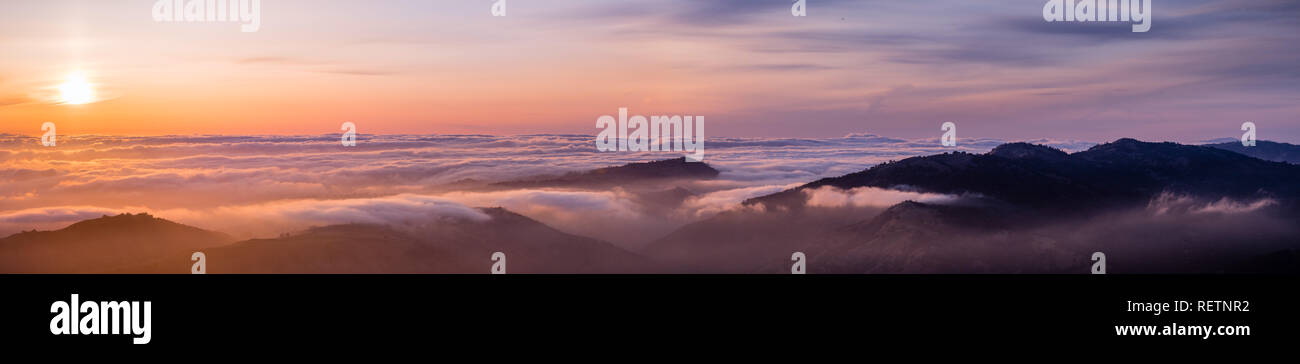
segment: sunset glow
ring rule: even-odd
[[[87,81],[81,74],[77,73],[69,76],[66,82],[58,86],[60,94],[60,101],[64,104],[77,105],[90,103],[95,101],[95,95],[92,84]]]

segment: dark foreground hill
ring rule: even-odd
[[[745,201],[745,207],[684,227],[646,247],[645,254],[694,272],[788,272],[792,252],[806,253],[811,273],[1086,273],[1092,252],[1106,252],[1111,272],[1206,273],[1243,271],[1249,261],[1287,261],[1276,257],[1300,247],[1297,205],[1300,187],[1300,166],[1258,159],[1216,148],[1123,139],[1071,154],[1043,146],[1020,143],[1005,144],[985,154],[951,153],[919,157],[878,165],[857,173],[815,181],[786,191]],[[883,210],[877,207],[835,208],[807,206],[809,191],[826,188],[846,191],[861,187],[895,189],[953,196],[952,202],[942,204],[905,202]]]
[[[895,162],[881,164],[857,173],[815,181],[791,190],[750,200],[747,204],[762,203],[783,206],[798,206],[802,201],[802,191],[825,186],[847,189],[858,187],[896,188],[905,187],[926,192],[959,195],[981,195],[1020,206],[1060,211],[1085,211],[1109,208],[1140,206],[1163,194],[1181,194],[1206,197],[1240,199],[1271,197],[1292,207],[1300,191],[1300,166],[1262,160],[1222,149],[1166,143],[1150,143],[1129,139],[1121,139],[1115,142],[1098,145],[1086,151],[1070,154],[1044,146],[1021,143],[1004,144],[985,154],[953,153],[910,158]]]
[[[652,266],[647,259],[602,241],[564,233],[531,219],[500,208],[481,209],[490,219],[480,221],[458,218],[444,218],[398,225],[350,224],[319,227],[273,239],[254,239],[205,250],[208,273],[378,274],[409,273],[457,273],[486,274],[493,263],[492,252],[506,253],[507,273],[632,273],[653,271]],[[189,272],[189,261],[170,261],[137,268],[141,271],[153,273]]]
[[[600,188],[618,185],[633,185],[645,183],[661,183],[666,180],[688,180],[711,179],[717,177],[720,172],[704,162],[689,162],[684,158],[680,158],[640,163],[632,163],[620,166],[601,168],[588,171],[570,173],[557,176],[540,176],[511,181],[495,183],[494,187],[518,188],[555,187]]]
[[[1264,160],[1280,162],[1286,162],[1292,164],[1300,164],[1300,145],[1259,140],[1255,146],[1247,147],[1236,141],[1230,142],[1210,144],[1204,146],[1220,149],[1227,150]]]
[[[255,239],[236,242],[224,234],[203,230],[142,214],[128,214],[83,221],[57,231],[22,233],[0,240],[0,273],[150,273],[189,274],[193,252],[204,252],[208,273],[291,273],[314,274],[403,273],[489,273],[494,251],[507,254],[507,273],[632,273],[654,271],[647,259],[602,241],[564,233],[531,219],[500,208],[481,209],[489,218],[481,221],[459,218],[444,218],[393,225],[348,224],[318,227],[272,239]]]
[[[233,238],[224,234],[205,230],[172,222],[145,214],[123,214],[82,221],[59,230],[24,232],[0,239],[0,273],[111,273],[149,262],[166,259],[188,260],[192,252],[233,242]]]

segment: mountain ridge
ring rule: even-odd
[[[1266,161],[1227,150],[1170,143],[1151,143],[1125,138],[1063,156],[1043,146],[1034,147],[1021,143],[1004,144],[985,154],[958,152],[916,157],[880,164],[861,171],[837,177],[823,178],[786,191],[746,200],[745,205],[763,203],[785,208],[798,207],[802,190],[827,186],[848,189],[859,187],[893,188],[904,186],[925,192],[957,195],[976,194],[997,198],[1010,203],[1041,208],[1064,207],[1068,209],[1118,207],[1144,203],[1161,193],[1222,194],[1232,198],[1249,198],[1278,193],[1293,201],[1300,191],[1292,181],[1300,180],[1300,167],[1286,163]]]
[[[883,163],[858,172],[823,179],[742,202],[746,208],[690,224],[647,246],[647,254],[712,272],[741,273],[778,273],[788,269],[790,252],[806,252],[809,273],[1086,273],[1091,252],[1107,251],[1115,272],[1242,272],[1243,260],[1284,261],[1297,246],[1296,205],[1300,167],[1286,163],[1267,161],[1227,150],[1170,143],[1151,143],[1125,138],[1069,154],[1050,148],[1023,143],[1008,143],[982,154],[952,152]],[[939,203],[905,201],[883,209],[835,209],[808,206],[805,191],[829,186],[846,190],[863,187],[955,195],[955,201]],[[1163,203],[1192,204],[1198,208],[1170,209]],[[840,220],[806,218],[815,213]]]
[[[714,179],[721,173],[705,162],[688,162],[685,157],[671,159],[630,163],[622,165],[577,172],[572,172],[557,176],[538,176],[508,181],[492,183],[494,187],[524,188],[537,187],[598,187],[628,183],[640,183],[668,179]]]
[[[230,243],[235,239],[223,233],[198,228],[155,217],[146,213],[134,214],[128,213],[79,221],[61,229],[46,231],[32,231],[22,232],[0,239],[0,273],[112,273],[144,262],[175,256],[185,259],[194,251]]]
[[[1244,146],[1238,141],[1220,143],[1204,144],[1204,146],[1227,150],[1265,160],[1277,162],[1284,162],[1292,164],[1300,164],[1300,145],[1296,145],[1287,143],[1258,140],[1255,146],[1248,147]]]

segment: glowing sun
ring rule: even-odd
[[[69,76],[65,83],[59,85],[60,97],[62,103],[75,105],[93,102],[95,97],[92,85],[80,74],[74,74]]]

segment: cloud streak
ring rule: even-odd
[[[960,199],[960,196],[882,189],[871,187],[860,187],[846,190],[830,186],[824,186],[819,188],[804,190],[808,206],[817,207],[839,208],[844,207],[867,207],[886,208],[905,201],[912,201],[930,204],[946,204],[955,202]]]

